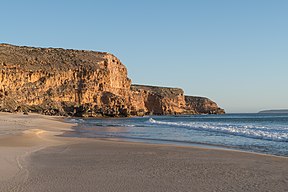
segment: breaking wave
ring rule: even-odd
[[[171,126],[175,127],[201,131],[206,131],[220,133],[251,138],[259,139],[276,141],[281,142],[288,142],[288,126],[286,127],[274,127],[272,128],[270,127],[245,124],[227,124],[223,123],[203,122],[178,122],[160,121],[150,118],[148,121],[149,124],[156,125],[164,125]]]

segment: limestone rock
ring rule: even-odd
[[[144,114],[166,115],[171,114],[180,114],[184,112],[185,110],[185,105],[184,92],[182,89],[176,88],[159,87],[153,86],[136,85],[132,85],[131,87],[132,95],[132,101],[131,105],[133,106],[134,111],[136,111],[135,115],[139,114],[136,112],[144,112]]]
[[[221,109],[216,103],[209,99],[204,97],[186,96],[185,97],[186,105],[186,109],[195,111],[196,114],[223,114],[225,113],[224,109]]]
[[[224,113],[224,110],[220,109],[217,104],[205,98],[185,97],[182,89],[139,85],[131,85],[131,81],[127,76],[127,70],[120,60],[110,53],[90,51],[55,48],[39,48],[20,46],[16,46],[5,44],[0,44],[0,111],[11,112],[33,112],[50,115],[79,116],[109,116],[113,117],[118,116],[143,115],[151,114],[158,115],[177,114],[220,113]]]
[[[50,48],[38,48],[14,46],[5,44],[0,44],[0,109],[6,111],[12,112],[18,110],[29,111],[52,115],[81,115],[89,112],[111,115],[111,114],[120,115],[128,107],[130,94],[130,86],[131,82],[127,75],[126,67],[112,54],[99,52],[89,51],[69,50]]]

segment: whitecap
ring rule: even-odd
[[[239,136],[259,139],[268,140],[279,141],[284,142],[288,142],[288,131],[286,127],[280,128],[282,127],[274,128],[261,126],[251,125],[231,124],[204,122],[177,122],[159,121],[152,118],[151,117],[148,121],[149,124],[160,125],[174,126],[180,128],[184,128],[193,130],[206,131],[222,133]]]

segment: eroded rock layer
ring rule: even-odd
[[[209,99],[204,97],[186,96],[185,97],[186,106],[187,110],[192,110],[197,114],[223,114],[225,113],[224,109],[222,109],[213,101]]]
[[[185,112],[185,106],[184,91],[179,88],[171,88],[151,86],[137,85],[131,85],[132,96],[131,103],[133,107],[133,111],[139,112],[135,115],[142,115],[142,113],[147,114],[163,115],[174,114],[181,114]]]
[[[53,115],[56,114],[64,115],[73,114],[82,114],[85,112],[89,112],[97,114],[114,116],[125,112],[129,106],[130,88],[131,81],[127,77],[127,72],[126,68],[113,54],[89,51],[66,50],[62,49],[21,47],[2,44],[0,47],[0,105],[1,110],[14,111],[20,110],[27,111],[31,111]]]
[[[0,44],[0,111],[15,112],[19,111],[28,112],[34,112],[51,115],[97,116],[121,116],[153,114],[162,115],[166,114],[201,113],[219,113],[213,108],[219,108],[216,103],[210,104],[201,100],[189,99],[184,97],[183,90],[176,88],[169,88],[135,85],[131,86],[131,81],[127,76],[127,70],[120,60],[110,53],[78,50],[71,50],[56,48],[39,48],[15,46],[6,44]],[[209,111],[209,106],[213,109]]]

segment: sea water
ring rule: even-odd
[[[223,115],[194,115],[172,116],[153,116],[126,118],[105,118],[97,119],[93,118],[81,119],[77,118],[69,119],[67,121],[79,123],[69,135],[71,136],[95,138],[111,138],[142,142],[184,145],[202,145],[210,147],[217,147],[242,150],[246,151],[270,154],[282,156],[288,156],[288,114],[225,114]]]

